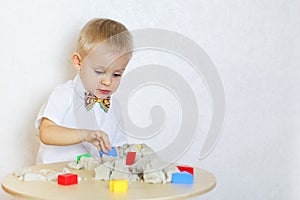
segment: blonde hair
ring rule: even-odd
[[[132,49],[133,47],[132,36],[125,26],[119,22],[109,19],[94,18],[90,21],[83,27],[81,31],[78,39],[76,52],[80,55],[83,61],[89,53],[96,48],[99,44],[103,42],[105,47],[107,50],[118,53],[122,52],[131,54]]]

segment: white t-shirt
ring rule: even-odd
[[[127,142],[126,136],[119,128],[118,123],[116,119],[120,119],[120,116],[115,116],[116,112],[112,111],[118,107],[118,103],[112,97],[110,107],[107,113],[104,112],[98,103],[94,104],[93,108],[87,111],[85,107],[85,89],[82,83],[79,74],[74,79],[67,82],[56,87],[51,94],[47,102],[42,107],[37,117],[35,124],[36,128],[39,129],[41,120],[44,117],[52,121],[57,125],[69,128],[93,130],[101,130],[106,132],[110,138],[111,146],[119,146]],[[38,153],[37,160],[37,164],[59,162],[75,160],[78,155],[88,153],[99,158],[99,153],[96,147],[87,142],[84,142],[76,145],[60,146],[46,145],[41,143]]]

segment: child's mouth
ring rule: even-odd
[[[108,94],[112,91],[108,90],[103,90],[99,89],[98,91],[103,94]]]

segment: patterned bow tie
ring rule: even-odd
[[[100,106],[104,111],[105,112],[107,113],[110,105],[110,97],[108,97],[102,100],[103,99],[98,99],[96,96],[89,92],[85,92],[85,104],[86,110],[90,110],[96,102],[99,102]]]

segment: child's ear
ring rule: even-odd
[[[82,69],[81,68],[81,56],[77,53],[73,53],[72,58],[72,63],[74,67],[78,70]]]

